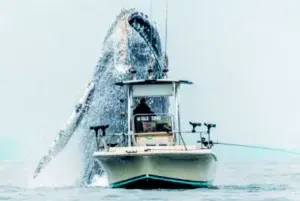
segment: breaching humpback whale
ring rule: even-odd
[[[126,118],[122,118],[121,112],[127,112],[126,95],[124,89],[115,85],[115,83],[126,79],[130,79],[134,70],[136,79],[146,79],[150,68],[154,79],[161,78],[167,71],[166,54],[162,52],[160,37],[158,31],[154,25],[149,19],[148,16],[134,9],[122,10],[110,28],[104,40],[101,55],[94,72],[93,77],[86,90],[63,129],[60,130],[56,139],[46,155],[40,161],[34,173],[35,178],[41,171],[67,144],[70,139],[73,135],[80,135],[82,142],[82,149],[84,156],[84,173],[80,178],[82,183],[88,183],[94,174],[101,174],[101,167],[91,159],[91,155],[96,149],[94,132],[89,128],[92,126],[109,124],[108,133],[121,133],[127,129]],[[153,111],[162,112],[167,112],[168,108],[168,100],[164,98],[150,98],[148,102]],[[116,135],[111,138],[111,143],[117,144],[116,146],[126,143],[126,138],[121,135]],[[124,127],[120,127],[120,121],[124,121]]]

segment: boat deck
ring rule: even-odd
[[[94,157],[101,156],[127,156],[148,155],[186,155],[184,154],[191,155],[200,155],[213,154],[211,150],[211,149],[206,148],[202,148],[199,146],[193,145],[187,146],[186,145],[187,151],[183,145],[177,145],[173,146],[150,146],[130,147],[112,147],[107,151],[98,151],[94,153]]]

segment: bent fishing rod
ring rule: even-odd
[[[298,152],[296,152],[284,149],[268,147],[255,145],[248,145],[244,144],[230,143],[221,142],[215,141],[217,142],[213,142],[213,144],[221,145],[232,146],[243,147],[250,148],[261,149],[273,151],[276,151],[288,153],[299,155],[300,155],[300,153]]]

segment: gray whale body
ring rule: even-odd
[[[95,174],[102,174],[101,165],[95,162],[92,158],[92,154],[96,149],[96,142],[94,133],[89,127],[100,125],[110,125],[106,133],[121,133],[127,130],[127,122],[126,118],[122,118],[121,112],[127,112],[127,101],[125,89],[114,84],[124,80],[130,79],[130,68],[135,67],[137,79],[146,79],[149,65],[152,64],[154,79],[162,78],[163,74],[162,62],[164,63],[166,57],[162,53],[160,37],[158,31],[145,14],[139,12],[135,9],[129,9],[127,10],[122,10],[110,28],[104,40],[101,55],[94,72],[93,77],[86,90],[65,126],[60,130],[56,139],[46,155],[40,160],[34,173],[34,178],[38,176],[43,168],[65,147],[73,135],[80,135],[81,141],[81,147],[84,157],[84,169],[83,173],[80,177],[80,183],[88,185]],[[169,106],[167,98],[156,97],[147,99],[149,105],[154,112],[167,112]],[[110,141],[118,146],[124,145],[127,141],[126,136],[115,135],[110,138]]]

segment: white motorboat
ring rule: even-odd
[[[212,147],[213,143],[210,139],[210,129],[216,125],[205,123],[208,131],[202,132],[196,132],[196,127],[202,124],[189,122],[194,128],[188,133],[200,133],[200,140],[197,145],[186,145],[182,136],[180,121],[180,113],[178,93],[181,84],[193,84],[189,81],[164,79],[158,79],[156,80],[131,80],[115,83],[121,87],[127,87],[128,91],[128,106],[127,119],[129,131],[125,134],[128,142],[127,146],[121,147],[110,147],[107,143],[105,130],[109,125],[94,127],[98,143],[102,143],[104,149],[94,152],[93,157],[99,161],[107,176],[109,187],[116,188],[187,188],[207,187],[212,186],[216,171],[217,157],[212,151]],[[175,114],[168,113],[164,114],[151,113],[145,114],[133,114],[133,98],[139,98],[142,97],[173,97],[175,104]],[[102,129],[103,134],[98,136],[98,129]]]

